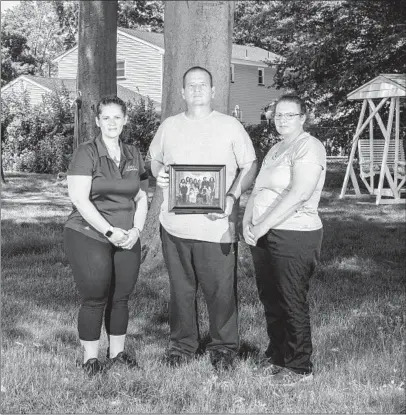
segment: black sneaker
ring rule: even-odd
[[[134,368],[138,367],[138,364],[135,358],[129,356],[126,352],[123,351],[119,353],[113,358],[108,358],[108,359],[110,366],[117,364],[125,365],[129,368]]]
[[[215,370],[221,370],[219,369],[227,370],[231,369],[233,367],[235,358],[235,354],[233,352],[226,350],[219,350],[215,349],[217,350],[211,350],[210,353],[210,359],[211,363]]]
[[[166,362],[169,366],[173,367],[177,367],[183,364],[185,364],[189,362],[192,358],[187,355],[183,354],[179,354],[171,353],[167,356],[166,361]]]
[[[92,377],[98,374],[101,374],[105,372],[106,368],[97,358],[92,358],[87,360],[83,365],[82,363],[82,367],[85,373],[86,374],[90,377]]]
[[[265,373],[271,375],[271,376],[275,375],[281,371],[283,370],[283,366],[276,364],[272,358],[264,356],[265,357],[261,358],[257,361],[257,365],[262,369],[263,369]]]
[[[313,381],[313,373],[297,373],[284,367],[281,371],[272,376],[272,383],[282,386],[293,386],[300,383],[305,383]]]

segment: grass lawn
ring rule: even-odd
[[[168,278],[163,263],[148,272],[142,272],[130,302],[130,320],[127,342],[127,351],[136,353],[142,369],[137,370],[113,369],[102,379],[87,380],[76,363],[82,356],[76,329],[79,299],[64,252],[62,240],[63,225],[70,208],[66,187],[52,176],[37,174],[8,174],[2,193],[2,282],[1,413],[346,413],[405,413],[405,262],[406,222],[404,205],[375,205],[372,198],[359,202],[355,198],[337,199],[344,173],[343,164],[330,163],[320,210],[324,226],[324,239],[321,262],[312,280],[309,295],[313,330],[315,378],[312,384],[290,387],[276,386],[254,363],[255,357],[262,354],[267,344],[263,311],[258,299],[249,259],[244,257],[246,250],[240,248],[240,263],[245,271],[238,278],[241,345],[240,359],[233,371],[214,373],[206,354],[185,366],[173,369],[162,363],[169,339],[168,314]],[[202,335],[207,338],[207,311],[199,296]],[[104,358],[107,341],[104,333],[101,340],[101,354]],[[242,201],[242,212],[246,201],[246,194]]]

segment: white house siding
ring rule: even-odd
[[[151,47],[136,40],[120,35],[119,36],[119,41],[117,45],[117,60],[125,60],[125,68],[126,74],[125,79],[119,79],[118,83],[123,86],[128,88],[144,96],[148,95],[152,99],[161,103],[162,87],[162,56],[159,51]]]
[[[77,70],[78,64],[78,48],[74,48],[70,53],[68,53],[57,62],[58,66],[57,77],[64,79],[76,79]]]
[[[268,67],[265,68],[265,85],[258,85],[258,67],[236,64],[234,65],[235,77],[235,82],[230,84],[230,108],[232,112],[237,104],[242,112],[242,122],[249,124],[259,124],[262,109],[277,97],[282,94],[282,91],[275,90],[274,88],[268,88],[273,82],[273,77],[276,71],[275,69]]]
[[[2,93],[1,93],[4,98],[8,95],[14,94],[22,97],[25,88],[29,94],[30,98],[30,104],[33,106],[42,103],[42,96],[46,94],[45,90],[29,82],[27,82],[21,79],[17,81],[11,86],[9,88],[3,89]]]
[[[152,99],[161,103],[162,85],[162,59],[159,51],[134,39],[131,39],[122,35],[118,35],[119,40],[117,46],[117,61],[125,60],[125,79],[118,79],[117,83],[134,91],[144,96],[148,95]],[[58,65],[58,77],[71,79],[76,77],[78,62],[78,49],[76,48],[59,60]]]

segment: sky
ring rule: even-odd
[[[0,4],[2,13],[5,10],[13,7],[19,3],[21,2],[19,1],[15,1],[5,0],[7,1],[1,0]]]

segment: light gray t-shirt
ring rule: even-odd
[[[322,167],[322,172],[316,187],[310,198],[292,215],[272,229],[279,229],[305,231],[321,229],[322,225],[317,209],[325,179],[326,169],[326,153],[325,148],[319,140],[307,133],[302,133],[290,146],[279,154],[279,149],[282,143],[280,142],[273,146],[265,157],[262,166],[255,183],[255,190],[257,194],[254,199],[253,216],[252,222],[254,225],[261,221],[261,217],[270,206],[275,206],[291,188],[292,184],[293,170],[293,166],[298,163],[304,163],[317,164]]]
[[[238,173],[238,169],[255,160],[256,156],[251,140],[241,123],[235,118],[213,110],[209,115],[201,119],[195,120],[190,119],[183,113],[167,118],[160,126],[149,148],[149,158],[160,162],[165,165],[174,164],[224,164],[226,168],[226,192],[230,188]],[[236,238],[235,228],[238,214],[238,204],[234,205],[235,209],[230,217],[213,221],[202,214],[177,214],[168,212],[168,189],[163,189],[164,200],[161,207],[160,222],[167,232],[179,238],[200,240],[211,242],[234,242]]]

